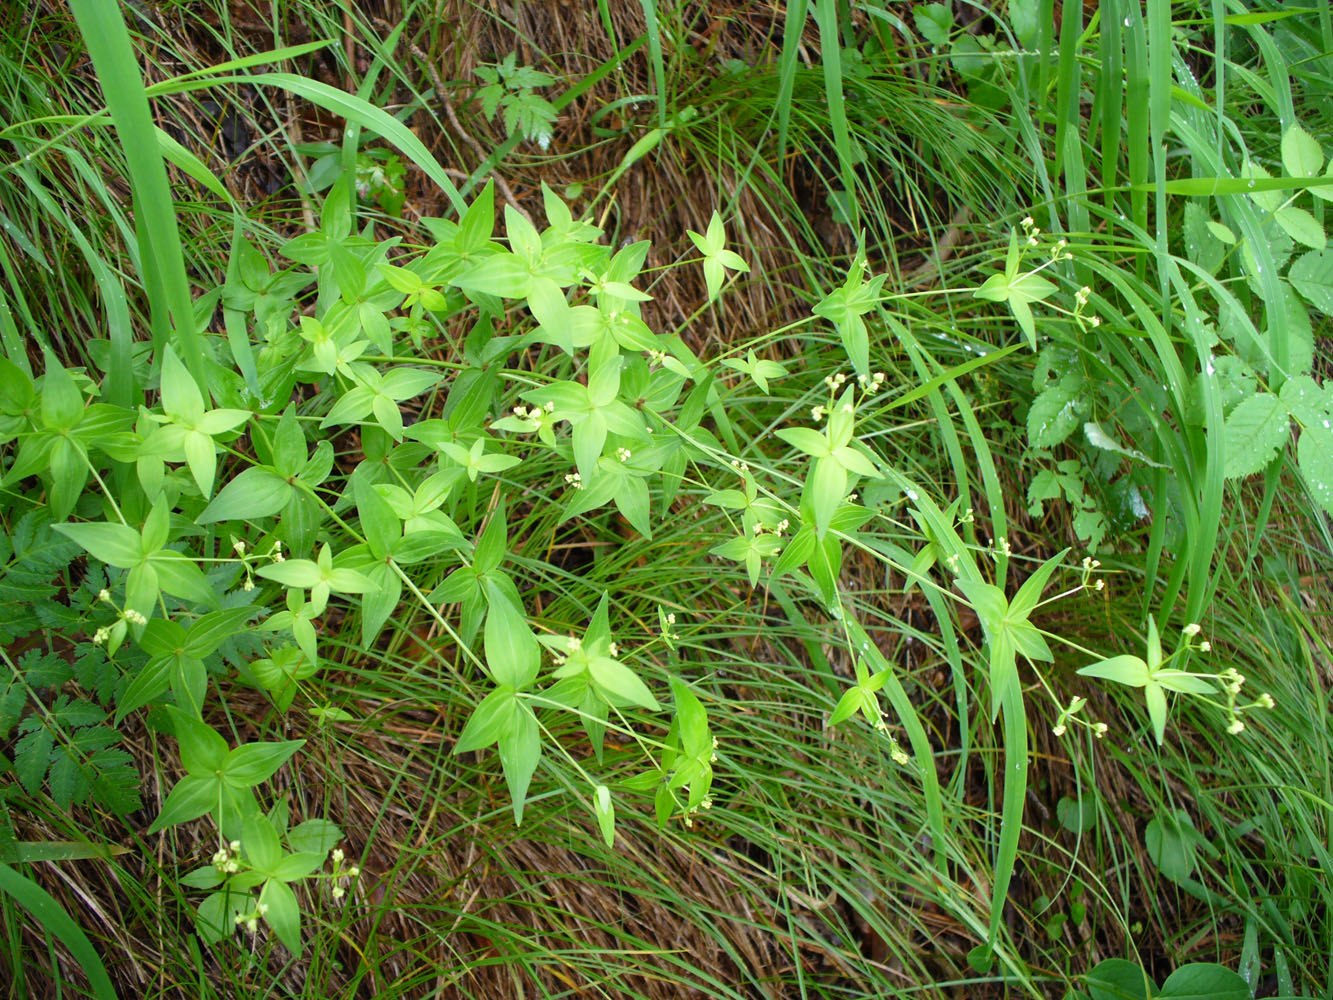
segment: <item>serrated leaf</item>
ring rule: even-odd
[[[1224,473],[1227,478],[1243,477],[1262,471],[1285,444],[1289,433],[1289,421],[1286,409],[1277,396],[1261,391],[1238,404],[1226,419],[1224,427]]]
[[[1320,424],[1303,428],[1297,448],[1297,459],[1302,478],[1314,499],[1326,513],[1333,514],[1333,430],[1329,427],[1330,421],[1326,418]]]
[[[1281,142],[1281,157],[1286,173],[1293,177],[1307,178],[1316,176],[1325,161],[1319,142],[1298,124],[1293,122],[1283,134]]]
[[[1327,244],[1324,228],[1309,211],[1293,206],[1285,206],[1275,213],[1274,218],[1280,227],[1297,242],[1317,250],[1324,250]]]
[[[1305,299],[1328,316],[1333,316],[1333,250],[1326,249],[1307,253],[1296,260],[1288,271],[1288,280]]]
[[[1030,406],[1027,418],[1027,428],[1030,445],[1035,448],[1049,448],[1061,443],[1082,425],[1086,405],[1082,399],[1083,385],[1081,377],[1067,376],[1039,393]]]
[[[46,728],[38,728],[18,739],[14,749],[14,762],[15,770],[24,789],[31,795],[37,794],[41,789],[52,759],[53,739],[52,735]]]

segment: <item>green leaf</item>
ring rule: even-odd
[[[501,687],[488,694],[472,713],[459,736],[452,751],[456,754],[474,751],[494,744],[513,728],[513,718],[522,706],[513,688]]]
[[[211,727],[174,706],[168,706],[166,710],[173,723],[173,729],[179,745],[182,764],[191,775],[214,775],[222,766],[228,755],[227,741]]]
[[[97,952],[81,928],[49,893],[34,881],[4,864],[0,864],[0,892],[12,899],[25,909],[43,930],[59,939],[87,977],[93,995],[100,1000],[116,1000],[117,993]]]
[[[499,753],[511,799],[516,823],[521,824],[526,795],[534,772],[541,756],[541,745],[539,728],[531,707],[521,702],[516,702],[509,730],[499,738]]]
[[[1226,419],[1224,427],[1224,472],[1227,478],[1243,477],[1262,471],[1285,444],[1288,436],[1289,422],[1286,409],[1275,395],[1265,392],[1259,392],[1238,404]]]
[[[832,457],[816,459],[807,481],[806,490],[815,521],[816,533],[821,541],[824,537],[834,515],[844,502],[847,495],[847,473],[844,467]]]
[[[844,692],[828,720],[828,727],[836,726],[862,710],[867,698],[867,692],[859,685],[850,688]]]
[[[220,780],[214,776],[188,775],[173,787],[160,813],[147,830],[150,835],[169,827],[195,819],[217,807],[219,803]]]
[[[260,895],[260,902],[267,906],[263,919],[272,929],[277,937],[293,956],[300,956],[302,949],[300,930],[300,912],[295,893],[286,883],[278,879],[271,879],[265,883]]]
[[[321,582],[323,575],[319,566],[313,561],[306,559],[290,559],[282,562],[259,567],[256,572],[260,576],[288,587],[309,589]]]
[[[1313,305],[1328,316],[1333,316],[1333,251],[1325,249],[1304,254],[1294,262],[1288,272],[1288,279],[1292,286]]]
[[[1156,740],[1159,746],[1163,744],[1166,724],[1167,706],[1165,693],[1161,685],[1154,679],[1150,679],[1144,687],[1146,705]]]
[[[1097,808],[1095,800],[1089,797],[1076,800],[1068,796],[1064,796],[1057,802],[1056,811],[1057,817],[1062,827],[1071,833],[1080,834],[1087,833],[1095,827],[1097,816]]]
[[[343,837],[341,829],[335,824],[325,819],[319,818],[305,821],[288,831],[286,838],[289,846],[294,852],[327,855]]]
[[[256,613],[253,607],[238,607],[211,612],[202,616],[191,625],[184,643],[184,650],[188,655],[198,658],[202,658],[212,653],[229,638],[243,631],[245,622]]]
[[[84,403],[82,395],[70,374],[52,355],[48,353],[46,372],[40,393],[42,424],[46,430],[67,431],[77,426],[84,416]]]
[[[1082,376],[1075,374],[1061,379],[1038,394],[1029,408],[1027,420],[1027,429],[1030,445],[1035,448],[1051,448],[1063,442],[1082,424],[1087,407],[1082,397],[1084,389]]]
[[[219,603],[218,596],[197,564],[185,554],[174,550],[164,549],[153,554],[149,559],[149,564],[140,568],[151,571],[158,587],[164,592],[202,606],[217,607]],[[147,613],[149,605],[145,605],[143,610]],[[137,571],[131,570],[131,577]]]
[[[1283,134],[1281,142],[1281,158],[1286,172],[1293,177],[1307,178],[1316,176],[1325,161],[1319,142],[1298,124],[1292,123]]]
[[[496,683],[517,690],[526,689],[535,679],[540,667],[540,647],[524,615],[505,595],[488,582],[488,612],[484,632],[486,665]]]
[[[1312,496],[1325,512],[1333,515],[1333,430],[1329,426],[1330,421],[1326,419],[1320,424],[1303,428],[1297,448],[1298,465],[1303,479]]]
[[[1124,959],[1113,958],[1101,961],[1084,979],[1093,1000],[1153,1000],[1157,990],[1155,982],[1137,965]]]
[[[262,813],[257,812],[246,817],[242,824],[241,842],[244,854],[257,871],[267,874],[281,862],[283,854],[278,833],[270,819]]]
[[[597,688],[614,703],[640,706],[655,711],[660,711],[661,707],[656,698],[638,675],[618,660],[605,656],[593,656],[589,658],[588,671]]]
[[[64,523],[52,525],[53,529],[70,538],[102,563],[119,568],[127,569],[137,565],[143,560],[142,540],[140,534],[126,525],[107,523]]]
[[[267,467],[253,467],[243,471],[224,487],[197,518],[198,523],[205,524],[228,520],[253,521],[278,513],[290,499],[294,487],[274,470]]]
[[[268,743],[247,743],[232,749],[220,767],[224,780],[236,787],[253,787],[268,779],[298,750],[305,744],[304,740]]]
[[[593,808],[604,842],[608,848],[614,848],[615,826],[614,806],[609,788],[600,784],[595,787],[593,797]]]
[[[810,428],[796,427],[776,430],[776,435],[802,452],[815,458],[821,458],[830,454],[829,442],[823,433]]]
[[[532,275],[526,262],[511,252],[501,252],[490,255],[467,266],[449,281],[461,290],[513,299],[526,298],[531,285]]]
[[[1327,241],[1323,225],[1308,211],[1294,206],[1285,206],[1275,213],[1274,218],[1280,227],[1297,242],[1319,251],[1326,249]]]
[[[1150,675],[1147,663],[1139,657],[1126,654],[1105,659],[1080,669],[1078,675],[1100,678],[1131,687],[1142,687],[1148,683]]]
[[[165,413],[183,426],[194,427],[204,415],[204,402],[197,385],[186,368],[180,361],[171,347],[167,346],[163,353],[160,387],[162,406]]]
[[[948,4],[940,3],[928,3],[914,6],[912,10],[914,23],[917,30],[930,45],[938,47],[946,44],[953,29],[953,15]]]
[[[1193,875],[1197,862],[1197,844],[1201,837],[1187,814],[1180,810],[1155,817],[1147,825],[1144,842],[1148,855],[1160,872],[1170,881],[1180,883]]]
[[[383,560],[388,557],[394,544],[402,536],[402,524],[390,505],[374,488],[367,476],[356,476],[353,483],[355,500],[363,534],[371,551],[377,559]]]
[[[1156,1000],[1249,1000],[1251,994],[1249,985],[1240,975],[1216,964],[1190,964],[1177,969],[1166,979]]]

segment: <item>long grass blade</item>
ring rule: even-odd
[[[0,891],[11,897],[32,915],[42,927],[63,943],[88,978],[93,994],[101,1000],[116,1000],[116,993],[102,960],[84,932],[52,896],[34,881],[6,864],[0,863]]]

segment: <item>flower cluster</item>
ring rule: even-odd
[[[233,840],[219,848],[211,858],[211,863],[221,875],[225,876],[238,873],[240,867],[239,858],[241,842]]]
[[[333,871],[331,877],[334,883],[330,893],[335,901],[343,900],[351,883],[362,873],[357,865],[345,865],[346,856],[343,850],[339,848],[332,851],[331,858],[333,865]]]
[[[1080,714],[1087,703],[1086,699],[1075,696],[1066,708],[1062,710],[1052,730],[1053,735],[1059,737],[1064,736],[1071,724],[1086,726],[1092,733],[1095,738],[1102,739],[1109,730],[1109,726],[1102,722],[1097,722],[1083,718]]]

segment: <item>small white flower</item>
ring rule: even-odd
[[[1267,709],[1271,709],[1275,708],[1275,700],[1271,694],[1265,692],[1260,695],[1258,699],[1258,704]]]
[[[811,419],[816,423],[822,422],[826,414],[826,408],[822,405],[817,405],[811,409]]]
[[[334,900],[340,900],[345,896],[346,890],[340,886],[335,886],[332,890],[332,896]]]
[[[1052,728],[1053,735],[1057,737],[1062,737],[1067,730],[1065,723],[1061,723]]]
[[[676,616],[674,612],[669,612],[666,617],[666,620],[669,625],[673,625],[676,624]]]
[[[354,879],[359,877],[360,871],[359,866],[351,866],[345,873],[348,878]]]
[[[100,645],[106,642],[110,635],[110,630],[104,627],[99,627],[91,638],[94,645]]]
[[[1109,725],[1099,722],[1094,724],[1093,728],[1094,736],[1099,739],[1103,738],[1109,730]]]
[[[616,454],[619,460],[623,463],[629,461],[632,456],[630,449],[623,447],[618,447],[616,450]]]
[[[97,600],[101,602],[111,602],[111,593],[105,588],[98,591]]]
[[[1234,718],[1228,726],[1227,729],[1228,734],[1237,735],[1246,729],[1243,721],[1238,718]]]
[[[232,547],[235,553],[240,556],[244,555],[246,551],[246,545],[244,541],[240,539],[232,539]]]
[[[339,865],[344,861],[345,855],[343,849],[334,849],[331,853],[331,859],[335,865]]]
[[[1202,630],[1201,626],[1196,623],[1190,623],[1183,627],[1183,634],[1187,637],[1192,637],[1198,635]]]
[[[1211,643],[1206,640],[1200,643],[1199,648],[1200,651],[1205,653],[1211,651]]]
[[[610,642],[608,648],[611,657],[616,658],[619,654],[618,644],[615,642]]]

